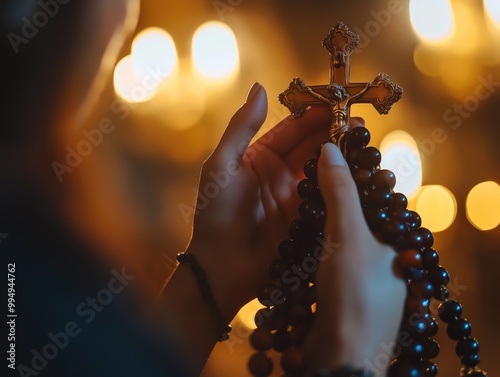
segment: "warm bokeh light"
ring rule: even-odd
[[[157,87],[153,86],[151,87],[147,84],[145,85],[137,75],[133,68],[132,59],[131,55],[127,55],[119,61],[115,67],[113,78],[115,91],[120,97],[129,102],[134,103],[149,101],[155,94]]]
[[[255,318],[256,312],[260,309],[265,307],[259,302],[257,298],[248,303],[240,309],[237,315],[238,320],[245,326],[250,329],[254,329],[257,327],[255,323]]]
[[[491,181],[486,181],[474,186],[469,193],[466,200],[466,213],[467,217],[473,226],[480,230],[486,231],[496,228],[500,223],[500,186],[498,183]]]
[[[485,12],[492,22],[493,21],[500,29],[500,2],[497,0],[484,0],[484,6]]]
[[[428,42],[437,42],[445,40],[452,36],[454,29],[454,18],[453,11],[450,0],[410,0],[410,15],[412,26],[420,38]]]
[[[422,183],[422,172],[421,161],[418,147],[413,137],[404,131],[398,130],[391,133],[385,136],[380,145],[382,156],[381,167],[393,171],[396,176],[396,182],[395,191],[404,193],[410,199],[418,190]]]
[[[422,219],[422,225],[433,232],[438,232],[443,231],[450,227],[456,218],[457,210],[457,202],[452,192],[445,187],[440,185],[426,185],[428,186],[423,186],[419,192],[416,203],[416,210],[420,215]]]
[[[227,78],[235,74],[239,68],[239,53],[236,38],[232,30],[226,24],[216,21],[211,21],[200,26],[196,31],[193,37],[192,46],[192,60],[194,68],[205,78],[218,80]]]
[[[158,27],[152,27],[143,30],[136,36],[132,44],[132,59],[133,67],[139,77],[149,74],[155,78],[158,84],[166,77],[172,74],[178,66],[178,59],[174,41],[168,32]]]

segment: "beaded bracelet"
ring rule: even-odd
[[[334,370],[328,370],[324,369],[319,371],[314,377],[372,377],[375,375],[371,371],[363,370],[356,369],[348,365],[344,365]]]
[[[229,333],[232,329],[218,308],[212,293],[206,274],[197,261],[193,254],[182,252],[183,253],[178,253],[176,258],[179,263],[186,263],[190,264],[191,268],[199,287],[203,299],[207,305],[210,312],[216,323],[217,332],[220,334],[218,341],[223,341],[229,339]]]

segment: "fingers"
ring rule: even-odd
[[[246,101],[236,112],[232,117],[218,145],[215,150],[222,155],[225,160],[240,160],[253,137],[263,124],[267,114],[267,97],[265,89],[257,81],[251,88],[247,97]]]
[[[343,243],[351,238],[356,236],[357,231],[367,226],[363,216],[356,186],[353,180],[349,169],[338,147],[331,143],[328,143],[323,146],[318,165],[318,176],[320,188],[325,202],[327,213],[327,222],[326,227],[331,234],[333,242]]]

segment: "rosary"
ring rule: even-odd
[[[439,255],[433,247],[433,234],[421,225],[420,216],[414,211],[407,209],[407,197],[403,194],[394,192],[395,176],[393,172],[380,168],[381,152],[369,145],[370,133],[364,126],[348,130],[349,108],[352,103],[371,103],[380,114],[387,114],[391,107],[402,95],[402,89],[385,74],[380,74],[370,83],[350,83],[350,56],[359,42],[359,37],[340,22],[330,32],[323,41],[323,46],[330,54],[330,81],[329,85],[309,86],[296,77],[279,97],[280,102],[288,108],[294,116],[299,117],[311,106],[328,104],[332,110],[332,123],[329,139],[340,148],[348,164],[357,187],[366,221],[376,238],[394,248],[398,254],[397,259],[407,281],[407,296],[400,331],[410,335],[412,341],[395,355],[388,372],[389,377],[435,377],[439,368],[431,361],[438,355],[440,347],[432,337],[438,333],[438,321],[432,316],[430,305],[432,298],[440,301],[438,315],[451,339],[457,341],[455,350],[461,361],[460,377],[487,377],[486,373],[479,368],[479,343],[471,334],[471,325],[462,315],[462,306],[455,300],[450,300],[447,285],[450,279],[447,270],[439,264]],[[306,162],[304,169],[305,178],[298,184],[297,191],[302,201],[299,207],[300,217],[289,226],[289,239],[283,240],[279,246],[280,258],[272,262],[269,271],[269,282],[258,288],[257,297],[265,307],[256,313],[256,327],[249,340],[256,351],[250,358],[247,366],[254,377],[268,377],[273,369],[273,361],[265,352],[272,349],[281,353],[280,363],[285,376],[302,376],[304,369],[303,356],[300,349],[314,320],[315,288],[315,273],[308,270],[307,279],[302,279],[299,284],[283,278],[285,272],[295,266],[304,267],[303,261],[321,248],[326,214],[317,179],[317,157]],[[277,292],[286,298],[270,306]],[[337,374],[351,377],[350,371]]]

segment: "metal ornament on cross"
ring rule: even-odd
[[[339,22],[323,40],[322,45],[330,54],[330,81],[328,85],[307,86],[302,79],[295,77],[286,90],[279,94],[279,101],[288,108],[294,117],[299,117],[311,106],[328,104],[332,111],[332,124],[330,130],[330,141],[340,146],[340,142],[344,134],[348,129],[348,125],[350,105],[357,103],[371,103],[380,114],[387,114],[393,104],[401,98],[403,90],[400,86],[393,82],[387,74],[381,72],[372,82],[362,83],[350,83],[350,57],[360,40],[359,36],[350,30],[343,22]]]

